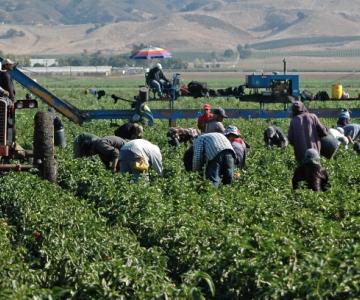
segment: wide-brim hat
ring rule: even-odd
[[[241,134],[239,130],[236,126],[231,125],[227,127],[226,128],[224,132],[225,137],[226,136],[231,135],[233,135],[237,137],[241,137]]]

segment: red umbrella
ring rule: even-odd
[[[165,58],[169,58],[171,57],[171,53],[168,51],[162,48],[149,46],[149,47],[138,50],[135,51],[131,54],[130,59],[146,59]]]

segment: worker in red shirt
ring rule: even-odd
[[[206,127],[206,123],[211,120],[212,120],[213,116],[213,114],[211,111],[211,105],[207,103],[203,105],[204,112],[198,119],[197,125],[201,132],[205,132]]]

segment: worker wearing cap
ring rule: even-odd
[[[231,125],[226,127],[224,134],[229,140],[230,141],[233,148],[236,156],[235,163],[240,169],[244,169],[245,165],[247,150],[246,144],[241,137],[241,135],[240,130],[235,126]]]
[[[135,139],[128,142],[121,148],[120,153],[120,173],[128,173],[132,174],[135,181],[138,181],[141,175],[145,175],[145,180],[148,180],[148,171],[151,166],[159,175],[162,175],[163,170],[162,161],[162,156],[159,147],[144,139]]]
[[[0,87],[5,91],[7,91],[3,94],[6,95],[10,100],[15,101],[15,90],[14,85],[11,74],[10,73],[13,68],[14,68],[15,64],[13,61],[7,58],[2,61],[2,66],[0,74]]]
[[[337,123],[337,128],[341,127],[342,129],[343,127],[345,137],[349,140],[349,142],[353,144],[354,143],[358,140],[360,139],[360,125],[358,124],[351,123],[350,113],[347,109],[343,109],[340,114]]]
[[[205,105],[204,103],[203,109],[204,111],[202,115],[200,116],[199,117],[197,121],[197,126],[201,132],[205,132],[206,128],[206,124],[213,119],[213,115],[211,111],[211,105],[207,103]]]
[[[269,149],[273,146],[284,148],[288,145],[288,141],[286,137],[281,128],[273,126],[270,126],[264,130],[264,140],[265,144]]]
[[[169,80],[167,79],[162,70],[162,65],[158,62],[148,73],[146,79],[148,85],[157,92],[158,95],[161,99],[163,96],[164,85],[169,84]]]
[[[294,173],[292,180],[293,189],[297,189],[299,186],[299,182],[304,181],[309,189],[311,189],[314,191],[325,191],[327,187],[328,179],[328,175],[326,170],[320,166],[320,157],[319,152],[315,149],[307,149],[305,153],[304,158],[300,166],[297,167]]]
[[[225,129],[225,128],[222,122],[223,122],[224,118],[228,118],[223,108],[219,107],[213,111],[213,116],[212,120],[206,123],[206,127],[205,132],[208,133],[215,132],[224,133]]]
[[[212,133],[204,134],[194,139],[193,144],[184,154],[184,163],[186,170],[198,171],[202,171],[205,164],[206,164],[205,171],[205,177],[211,181],[215,187],[219,187],[220,181],[224,184],[229,184],[232,182],[234,171],[235,152],[229,140],[221,133]]]
[[[73,156],[74,158],[78,158],[91,155],[91,148],[92,142],[98,139],[99,139],[99,137],[93,134],[89,133],[83,133],[75,137],[73,144]]]

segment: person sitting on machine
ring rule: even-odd
[[[163,99],[164,89],[165,87],[170,84],[169,80],[167,79],[162,70],[162,64],[158,63],[152,68],[151,68],[147,75],[146,80],[147,84],[149,85],[151,89],[155,90],[159,97]]]
[[[2,93],[6,96],[13,102],[15,101],[15,90],[13,80],[11,74],[11,72],[15,66],[16,65],[12,60],[8,59],[5,59],[2,61],[2,65],[0,73],[0,86],[4,92]]]
[[[317,150],[310,148],[305,151],[304,159],[301,164],[301,165],[297,167],[295,171],[292,179],[292,183],[293,189],[298,189],[300,181],[305,181],[308,188],[314,191],[324,191],[327,189],[328,177],[327,171],[321,167],[320,162],[320,156]]]

